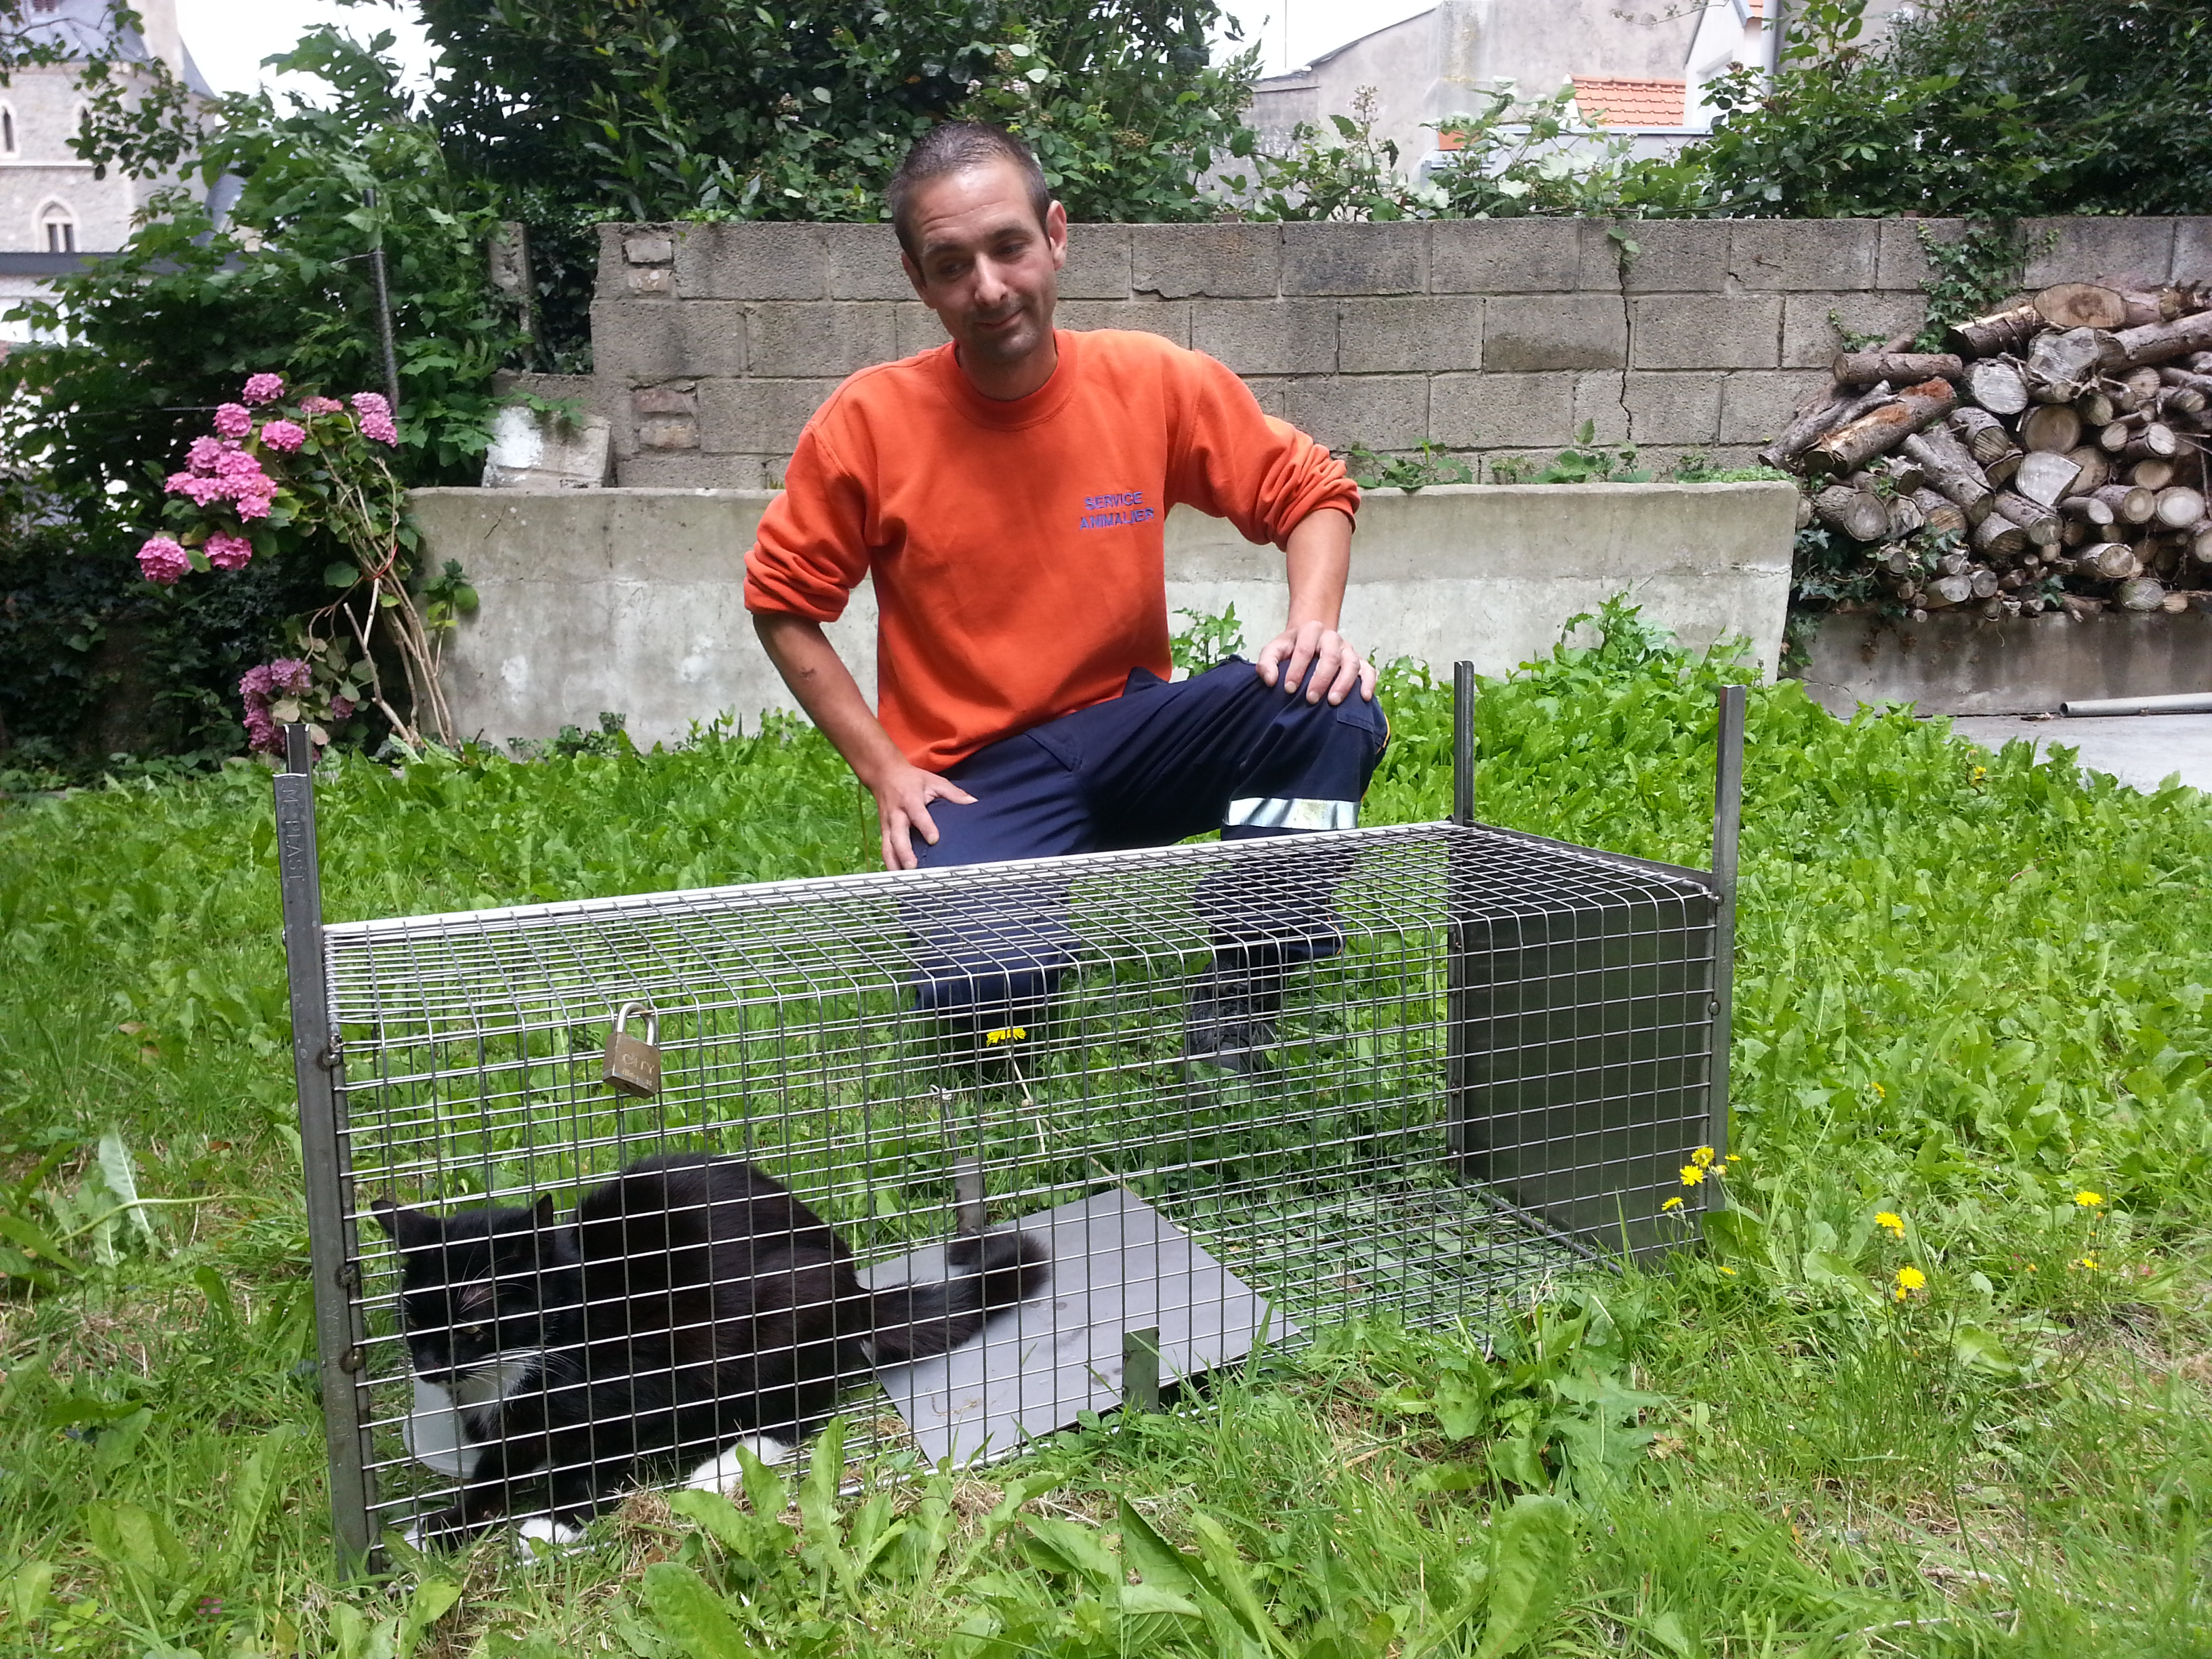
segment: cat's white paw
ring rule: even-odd
[[[714,1458],[705,1461],[691,1472],[684,1483],[689,1489],[726,1493],[743,1484],[743,1467],[736,1450],[740,1447],[749,1449],[757,1460],[771,1467],[793,1460],[797,1447],[766,1435],[754,1435],[742,1437]]]
[[[550,1516],[535,1516],[523,1521],[517,1528],[516,1547],[519,1557],[525,1561],[538,1559],[541,1553],[537,1545],[545,1546],[544,1553],[565,1553],[579,1546],[585,1534],[581,1529],[569,1526]]]

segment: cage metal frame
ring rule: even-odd
[[[335,986],[334,933],[322,920],[310,744],[304,726],[292,726],[274,792],[320,1388],[335,1545],[343,1571],[368,1571],[376,1559],[377,1492],[379,1422],[369,1401],[378,1345],[395,1353],[399,1336],[374,1332],[359,1218],[346,1065]],[[1557,1039],[1557,1008],[1513,1006],[1518,979],[1497,984],[1485,964],[1534,951],[1532,975],[1583,982],[1595,972],[1620,983],[1620,942],[1566,937],[1534,945],[1490,938],[1456,886],[1449,888],[1438,989],[1444,1052],[1435,1056],[1444,1103],[1442,1129],[1449,1160],[1470,1194],[1524,1235],[1587,1262],[1606,1258],[1603,1204],[1619,1194],[1569,1193],[1540,1158],[1533,1170],[1515,1162],[1535,1140],[1483,1146],[1475,1103],[1529,1097],[1534,1121],[1586,1123],[1588,1103],[1542,1076],[1500,1074],[1498,1056],[1557,1051],[1559,1041],[1601,1047],[1618,1039],[1576,1030]],[[1642,985],[1665,984],[1684,1032],[1705,1020],[1705,1046],[1675,1069],[1674,1096],[1703,1095],[1702,1141],[1724,1158],[1729,1129],[1728,1060],[1746,692],[1740,684],[1720,690],[1711,871],[1657,864],[1479,824],[1474,795],[1474,670],[1462,661],[1455,669],[1453,811],[1446,828],[1520,846],[1528,858],[1571,857],[1593,868],[1648,875],[1656,892],[1708,907],[1702,921],[1683,910],[1682,937],[1706,929],[1709,956],[1637,969]],[[1158,1331],[1127,1331],[1118,1368],[1121,1404],[1139,1410],[1157,1403],[1161,1380]],[[986,1201],[982,1147],[957,1147],[947,1123],[951,1205],[964,1233],[981,1231]],[[817,897],[841,888],[878,889],[884,881],[974,883],[974,873],[955,870],[758,885],[725,893]],[[1632,1223],[1616,1202],[1614,1249],[1632,1254],[1666,1246],[1648,1212]],[[1193,848],[1048,861],[1076,871],[1207,853]],[[1359,849],[1407,831],[1378,829],[1297,839]],[[672,895],[532,908],[548,912],[648,908]],[[1686,1212],[1725,1201],[1710,1182],[1688,1194]],[[335,931],[337,938],[392,924],[352,924]]]

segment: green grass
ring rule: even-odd
[[[0,1653],[249,1655],[1200,1654],[1376,1655],[2201,1654],[2212,1651],[2203,1522],[2212,1498],[2212,1271],[2205,1224],[2212,807],[2187,790],[2138,794],[2016,747],[1994,757],[1902,716],[1835,723],[1788,684],[1753,692],[1737,993],[1734,1209],[1665,1271],[1553,1287],[1492,1329],[1494,1364],[1468,1337],[1362,1325],[1221,1379],[1176,1415],[1090,1425],[980,1480],[878,1466],[862,1492],[757,1481],[750,1503],[640,1496],[598,1528],[590,1553],[526,1566],[495,1543],[362,1587],[333,1582],[322,1490],[266,774],[252,768],[9,805],[0,824]],[[319,796],[328,913],[334,920],[860,868],[872,837],[852,783],[811,733],[781,726],[684,749],[337,770]],[[1484,693],[1479,808],[1487,819],[1650,857],[1705,861],[1715,665],[1669,655],[1617,615],[1602,652],[1563,654]],[[1370,801],[1370,823],[1439,817],[1449,801],[1447,695],[1402,674],[1389,689],[1396,736]]]

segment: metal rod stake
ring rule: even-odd
[[[380,226],[370,255],[386,397],[393,419],[398,418],[400,396],[395,341],[382,230]],[[364,204],[374,213],[378,198],[374,187],[364,190]]]
[[[1729,1054],[1732,1024],[1733,964],[1747,694],[1745,686],[1733,684],[1720,690],[1718,707],[1712,871],[1717,897],[1714,937],[1712,1076],[1708,1140],[1718,1163],[1728,1153],[1729,1122]],[[1718,1186],[1708,1183],[1709,1202],[1718,1202]]]
[[[1159,1332],[1157,1327],[1125,1332],[1123,1340],[1122,1409],[1155,1413],[1160,1410],[1160,1379]]]
[[[1453,769],[1454,798],[1452,821],[1463,828],[1474,823],[1474,712],[1475,696],[1475,672],[1473,662],[1461,659],[1454,664],[1453,737]]]
[[[336,1097],[337,1032],[329,1021],[312,777],[303,769],[289,769],[274,778],[276,830],[318,1352],[333,1528],[340,1571],[352,1577],[367,1571],[370,1548],[366,1432],[358,1383],[363,1339],[349,1285],[353,1273]],[[284,731],[288,767],[313,757],[305,726],[291,724]]]

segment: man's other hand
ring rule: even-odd
[[[869,786],[878,802],[883,859],[887,870],[915,869],[919,862],[912,844],[912,833],[918,830],[926,844],[935,845],[940,835],[927,809],[931,800],[943,799],[962,804],[974,804],[975,798],[945,778],[900,761]]]
[[[1270,688],[1280,685],[1289,692],[1305,683],[1307,701],[1316,703],[1325,696],[1330,705],[1340,705],[1356,686],[1363,700],[1372,701],[1376,678],[1376,670],[1334,629],[1310,620],[1279,635],[1261,651],[1256,666],[1261,678]],[[1310,684],[1304,678],[1310,665],[1314,670]]]

